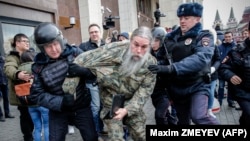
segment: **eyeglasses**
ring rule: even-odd
[[[29,43],[29,40],[20,40],[22,41],[18,41],[20,42]]]

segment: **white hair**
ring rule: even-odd
[[[134,57],[134,56],[131,50],[131,48],[130,46],[128,50],[125,54],[123,58],[124,58],[124,62],[123,60],[122,64],[119,69],[122,75],[125,76],[129,76],[137,72],[143,65],[148,58],[150,54],[150,49],[148,49],[148,50],[139,60],[135,60]]]

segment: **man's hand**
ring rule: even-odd
[[[173,67],[169,65],[149,65],[148,69],[153,73],[156,74],[156,73],[160,73],[163,74],[161,73],[170,74],[173,72]]]
[[[27,82],[32,78],[32,75],[29,74],[25,71],[19,71],[17,75],[18,79],[23,80]]]
[[[123,120],[123,119],[128,113],[127,109],[123,108],[119,108],[115,113],[115,116],[112,118],[118,120]]]
[[[242,79],[236,75],[235,74],[232,78],[231,76],[230,82],[231,80],[231,83],[235,85],[239,85],[242,81]]]

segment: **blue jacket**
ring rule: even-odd
[[[182,37],[180,27],[167,35],[165,41],[166,46],[168,51],[172,56],[173,62],[173,66],[176,72],[176,73],[171,82],[170,94],[174,94],[172,96],[176,98],[185,98],[182,96],[186,95],[186,96],[198,91],[204,90],[208,92],[203,94],[208,94],[209,90],[209,86],[204,82],[203,78],[206,73],[210,72],[210,65],[214,51],[214,41],[213,36],[210,32],[206,30],[202,30],[202,26],[201,23],[198,23],[186,33]]]
[[[225,58],[230,50],[236,45],[234,41],[233,41],[230,43],[225,43],[223,39],[223,41],[222,44],[219,46],[220,56],[221,61]]]

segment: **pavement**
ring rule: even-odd
[[[10,106],[10,109],[11,113],[16,117],[14,118],[7,118],[6,117],[5,122],[0,122],[0,141],[23,141],[23,138],[20,127],[19,118],[20,114],[16,106]],[[147,118],[148,116],[146,123],[149,124],[155,124],[154,115],[154,108],[151,103],[151,98],[147,103],[143,109],[151,112],[144,112],[147,113]],[[80,134],[77,128],[73,128],[75,129],[75,133],[73,134],[67,134],[66,139],[66,141],[82,141],[81,135]],[[102,137],[105,139],[108,137],[104,136]],[[2,102],[0,103],[1,105],[2,103]]]
[[[14,118],[7,118],[5,122],[0,122],[0,141],[23,141],[22,132],[21,134],[19,119],[20,114],[19,113],[16,106],[10,106],[10,109],[11,113],[16,117]],[[238,111],[232,108],[229,108],[227,104],[226,99],[223,100],[225,101],[222,107],[220,112],[216,114],[217,118],[219,119],[222,124],[239,124],[238,121],[241,111]],[[154,125],[155,123],[154,116],[154,112],[155,110],[152,104],[151,99],[149,99],[145,105],[143,110],[146,114],[147,118],[146,123],[148,125]],[[75,133],[73,134],[68,134],[66,137],[66,141],[82,141],[82,139],[79,132],[77,128],[73,128],[75,129]],[[102,137],[106,140],[108,138],[105,136]]]

